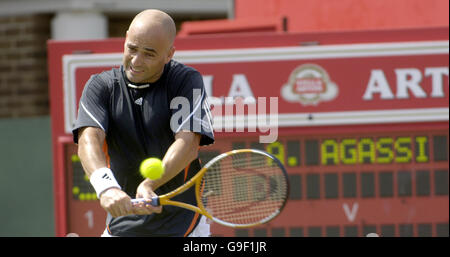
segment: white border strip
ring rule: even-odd
[[[174,59],[186,64],[211,63],[223,63],[292,60],[339,58],[355,58],[381,56],[396,56],[442,54],[449,54],[449,40],[431,41],[390,43],[356,44],[315,46],[252,48],[217,50],[176,51]],[[75,72],[78,68],[119,66],[122,62],[123,53],[110,53],[106,54],[87,54],[63,55],[63,62],[64,119],[65,132],[70,134],[75,121],[77,112],[76,107],[76,81]],[[388,110],[379,116],[364,112],[319,113],[314,115],[315,119],[297,123],[290,121],[283,122],[283,116],[291,117],[286,119],[303,119],[310,114],[281,114],[279,127],[311,125],[352,124],[373,123],[413,121],[430,121],[430,114],[420,112],[413,114],[411,118],[391,116],[398,110]],[[449,120],[447,108],[447,118],[443,119],[439,114],[437,120]],[[363,113],[362,115],[350,116],[357,113]],[[327,115],[334,115],[333,119]],[[396,117],[389,120],[389,116]],[[289,125],[293,122],[297,125]]]
[[[346,125],[391,123],[422,122],[449,121],[449,108],[425,108],[423,109],[415,109],[370,111],[357,111],[335,112],[307,113],[283,114],[262,117],[269,121],[278,118],[278,127],[318,126],[325,125]],[[232,128],[247,128],[249,127],[258,129],[258,115],[237,115],[235,116],[218,116],[214,117],[214,130],[217,132],[233,131]],[[264,128],[268,127],[268,122],[263,122]]]
[[[337,58],[354,58],[365,57],[388,56],[423,55],[449,53],[449,41],[425,41],[421,42],[382,43],[368,44],[327,45],[323,46],[293,47],[254,48],[242,49],[212,50],[181,51],[175,53],[174,58],[184,63],[190,64],[203,63],[215,63],[265,61],[292,60],[314,59]]]

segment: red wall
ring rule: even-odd
[[[449,27],[449,0],[443,0],[314,0],[235,0],[235,18],[231,20],[220,20],[183,23],[179,35],[184,36],[198,34],[247,32],[278,31],[301,32],[332,31],[376,30],[385,29],[424,28],[435,27]],[[288,23],[282,23],[285,16]]]
[[[444,0],[337,0],[235,0],[235,19],[246,18],[280,17],[288,16],[288,30],[297,32],[310,31],[327,31],[334,30],[375,29],[422,27],[448,26],[449,20],[449,0]]]

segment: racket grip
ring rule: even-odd
[[[141,198],[131,199],[131,202],[135,204],[142,202],[148,203],[155,207],[160,206],[160,204],[159,197],[155,196],[157,197],[152,197],[151,199]]]

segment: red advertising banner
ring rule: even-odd
[[[254,99],[261,98],[278,97],[278,123],[280,127],[322,125],[365,124],[369,123],[410,122],[448,120],[449,80],[448,41],[420,42],[388,43],[301,47],[285,47],[215,50],[177,51],[174,59],[194,67],[203,74],[205,86],[210,97],[210,103],[216,107],[227,104],[226,97],[234,98],[238,97]],[[64,55],[64,90],[66,130],[68,132],[75,118],[78,100],[85,82],[92,74],[121,64],[121,53],[114,54]],[[224,108],[217,108],[213,113],[215,117],[226,116]]]

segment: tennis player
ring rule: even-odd
[[[172,60],[175,49],[173,44],[176,34],[175,23],[169,15],[159,10],[149,9],[138,14],[131,23],[127,32],[124,47],[123,64],[119,67],[93,75],[85,85],[79,104],[78,116],[73,129],[74,142],[78,144],[78,153],[85,171],[98,196],[101,206],[108,212],[104,236],[209,236],[209,227],[204,217],[186,209],[172,206],[154,207],[141,204],[132,204],[131,198],[149,198],[169,192],[183,184],[192,177],[201,168],[198,158],[199,146],[211,144],[214,140],[211,116],[201,75],[195,69]],[[148,157],[156,157],[162,159],[165,171],[162,177],[156,180],[144,179],[139,172],[139,164]],[[173,199],[196,205],[194,188]]]

